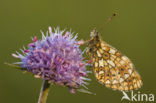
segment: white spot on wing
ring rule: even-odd
[[[133,68],[133,64],[131,63],[130,62],[130,67]]]
[[[108,80],[107,79],[106,84],[110,84],[110,81]]]
[[[123,59],[122,61],[121,59],[120,64],[123,65],[124,63]]]
[[[115,80],[114,79],[113,84],[116,84],[117,82],[117,80]]]
[[[98,63],[96,61],[95,63],[95,67],[98,67]]]
[[[130,75],[132,73],[132,69],[130,69],[128,71]]]
[[[104,62],[102,58],[100,61],[99,59],[99,67],[104,67]]]
[[[126,74],[124,75],[125,77],[126,80],[129,76],[129,74]]]
[[[104,74],[104,71],[100,71],[99,74]]]
[[[105,45],[104,47],[102,47],[103,50],[107,50],[106,49]]]
[[[115,50],[111,48],[110,47],[110,51],[108,51],[112,54],[115,54]]]
[[[120,78],[120,82],[123,82],[125,80],[122,78]]]
[[[109,60],[106,61],[112,66],[115,67],[115,65],[113,61]]]
[[[122,56],[122,60],[126,61],[127,60],[129,59],[125,56]]]
[[[102,56],[99,51],[97,51],[97,55],[98,57],[102,57]]]

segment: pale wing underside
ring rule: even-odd
[[[126,91],[140,88],[142,84],[142,82],[140,76],[136,71],[133,64],[132,63],[125,55],[123,55],[116,49],[106,43],[102,41],[100,46],[101,46],[97,51],[92,59],[93,59],[94,67],[94,68],[95,75],[97,79],[100,83],[107,85],[105,86],[116,90],[124,91],[122,90]]]

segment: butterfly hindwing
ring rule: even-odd
[[[140,88],[142,84],[142,82],[140,76],[135,69],[134,65],[133,64],[128,57],[127,57],[121,53],[116,49],[100,39],[98,35],[96,35],[96,37],[91,40],[88,44],[87,55],[92,59],[94,66],[94,70],[95,76],[100,83],[105,85],[107,87],[111,88],[115,90],[126,91]]]

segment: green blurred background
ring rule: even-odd
[[[112,14],[115,11],[119,12],[117,17],[116,17],[100,32],[102,35],[103,40],[104,40],[118,49],[125,54],[132,60],[135,65],[137,70],[141,75],[144,83],[143,87],[138,90],[142,93],[151,93],[156,94],[156,68],[155,64],[156,58],[155,52],[156,52],[156,9],[156,0],[2,0],[0,2],[0,48],[1,46],[0,56],[0,103],[37,103],[39,93],[42,80],[33,78],[31,75],[24,74],[20,71],[14,69],[5,65],[4,66],[4,62],[13,62],[18,61],[10,55],[20,48],[27,45],[31,41],[30,37],[37,35],[40,39],[41,37],[40,29],[46,32],[49,26],[55,27],[59,26],[63,29],[65,28],[70,29],[71,27],[73,31],[79,33],[79,39],[89,39],[89,35],[91,30],[95,27],[100,28]],[[92,79],[89,86],[89,90],[97,94],[95,95],[91,95],[83,93],[78,92],[75,94],[70,94],[67,88],[60,87],[56,86],[52,86],[48,98],[47,103],[114,103],[119,103],[122,97],[122,93],[117,91],[113,91],[98,83],[95,79],[93,73],[90,76]],[[125,99],[123,102],[127,102]]]

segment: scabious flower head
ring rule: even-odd
[[[88,71],[86,70],[86,66],[87,64],[83,61],[83,57],[82,56],[83,52],[80,50],[77,39],[77,35],[75,36],[72,34],[74,33],[61,31],[58,28],[53,31],[55,32],[52,32],[52,28],[51,30],[50,26],[48,31],[46,37],[42,31],[42,38],[41,40],[37,40],[37,36],[33,38],[33,43],[28,44],[28,49],[20,50],[24,53],[22,54],[21,54],[17,52],[17,54],[13,54],[14,57],[19,58],[22,62],[18,62],[22,68],[23,68],[27,71],[32,73],[36,78],[41,78],[44,80],[48,80],[49,82],[68,87],[72,93],[75,93],[75,90],[79,88],[80,86],[87,87],[84,85],[88,83],[85,81],[90,79],[86,78],[87,76]]]

